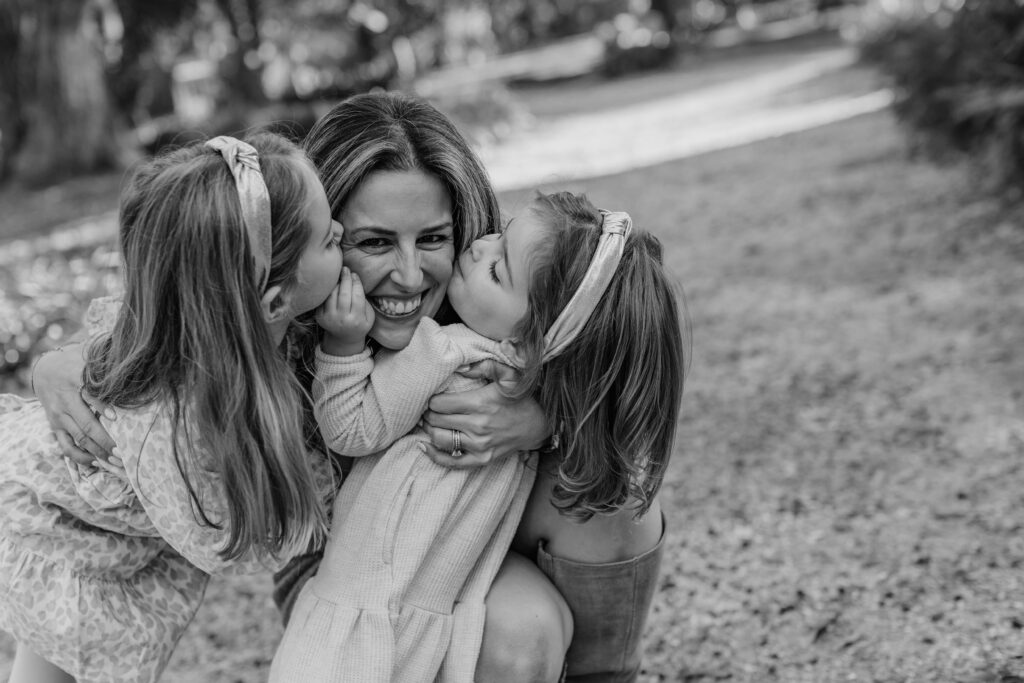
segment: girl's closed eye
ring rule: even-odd
[[[498,276],[496,271],[497,267],[497,261],[492,261],[489,267],[489,270],[491,278],[496,284],[500,284],[500,280]]]

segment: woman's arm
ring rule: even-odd
[[[74,342],[61,349],[46,353],[37,360],[33,370],[33,389],[44,410],[64,454],[79,464],[88,465],[97,460],[109,461],[115,444],[96,416],[106,408],[98,403],[91,405],[82,391],[82,372],[85,365],[84,354],[85,343]],[[113,419],[108,411],[107,417]]]
[[[428,411],[423,415],[425,429],[431,440],[426,452],[435,463],[454,468],[481,466],[499,458],[522,451],[538,450],[547,443],[551,430],[539,405],[532,399],[511,400],[502,394],[502,387],[512,387],[518,379],[517,371],[492,359],[473,364],[462,375],[491,381],[486,386],[470,391],[435,395],[430,401]],[[452,430],[459,430],[463,456],[456,458],[452,457],[453,441]]]
[[[83,380],[85,341],[89,336],[112,331],[122,305],[119,297],[99,297],[91,301],[84,317],[82,329],[72,336],[66,346],[40,356],[32,370],[32,387],[43,408],[64,454],[80,464],[89,465],[98,459],[109,462],[115,444],[96,417],[102,413],[109,419],[114,419],[113,411],[105,413],[106,407],[82,394]]]

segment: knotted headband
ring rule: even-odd
[[[204,143],[219,152],[227,164],[234,179],[240,202],[243,219],[254,261],[256,279],[261,294],[265,288],[269,275],[271,255],[271,210],[269,193],[262,174],[257,151],[247,143],[229,136],[218,136]]]
[[[591,316],[613,277],[622,256],[626,239],[632,230],[632,220],[627,213],[602,211],[602,233],[592,260],[577,290],[546,334],[542,362],[546,362],[560,354],[576,338]]]

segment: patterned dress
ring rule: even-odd
[[[203,598],[210,573],[263,571],[278,566],[249,556],[228,564],[218,556],[228,532],[200,524],[194,516],[188,493],[172,452],[172,422],[167,405],[155,404],[134,410],[118,410],[114,420],[100,419],[116,443],[125,469],[84,467],[63,458],[38,401],[0,394],[0,627],[38,654],[71,674],[81,683],[156,681]],[[219,479],[197,462],[191,476],[208,516],[214,520],[226,518],[224,496]],[[118,304],[108,300],[91,307],[86,329],[107,330]]]
[[[271,669],[270,682],[300,681],[304,683],[472,681],[484,627],[484,599],[511,543],[535,476],[536,456],[509,457],[483,468],[453,469],[434,464],[417,446],[429,439],[416,425],[431,396],[440,390],[461,391],[481,384],[454,374],[459,366],[491,357],[512,364],[495,343],[458,324],[441,328],[431,319],[422,319],[409,345],[403,351],[340,357],[318,355],[317,417],[328,444],[337,452],[357,457],[335,502],[331,532],[317,575],[309,580],[299,596]]]

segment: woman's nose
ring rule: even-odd
[[[414,249],[408,252],[401,250],[396,255],[396,261],[390,275],[392,281],[404,289],[410,291],[416,290],[424,280],[418,250]]]

